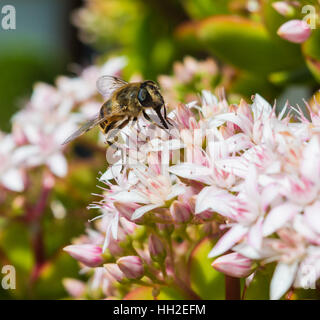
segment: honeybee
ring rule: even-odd
[[[99,92],[106,100],[106,102],[102,106],[99,113],[92,119],[88,121],[69,137],[64,141],[63,145],[68,143],[90,130],[96,126],[99,125],[102,132],[107,135],[110,130],[115,129],[120,129],[126,126],[130,121],[135,122],[142,113],[145,119],[159,126],[146,112],[146,109],[150,108],[154,110],[159,118],[162,126],[162,128],[169,129],[168,124],[171,124],[168,119],[166,113],[166,109],[164,104],[164,100],[160,92],[158,85],[153,81],[149,80],[141,82],[135,82],[129,83],[119,78],[112,76],[102,76],[97,81],[97,88]],[[161,111],[162,107],[164,110],[164,115],[162,115]]]

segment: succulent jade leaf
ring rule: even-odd
[[[203,299],[212,300],[221,300],[225,298],[225,282],[224,275],[214,269],[211,265],[213,259],[209,259],[208,255],[213,246],[213,242],[206,238],[195,247],[190,256],[189,265],[189,270],[191,286],[194,291]]]
[[[244,297],[245,300],[266,300],[270,299],[269,290],[270,292],[270,284],[272,277],[272,276],[274,269],[274,264],[269,264],[271,265],[267,265],[265,269],[259,270],[256,273],[253,279],[250,283],[248,287],[245,292]]]
[[[292,296],[290,300],[306,300],[304,299],[313,300],[319,300],[320,298],[320,294],[319,290],[313,289],[306,289],[298,288],[300,289],[295,289]]]
[[[56,256],[56,257],[45,264],[40,271],[39,277],[36,282],[35,285],[32,298],[39,299],[53,299],[56,297],[61,297],[67,295],[63,286],[62,281],[65,278],[75,278],[79,277],[79,267],[77,261],[62,251],[61,253]]]
[[[84,226],[89,217],[88,213],[83,210],[80,209],[76,210],[72,210],[68,211],[68,212],[63,220],[63,223],[61,223],[61,219],[56,218],[50,213],[44,215],[42,224],[43,232],[43,238],[45,249],[46,256],[49,257],[56,255],[56,253],[61,251],[61,248],[69,244],[70,244],[70,240],[76,237],[84,231]]]
[[[196,32],[196,24],[192,22],[188,22],[181,24],[175,31],[175,38],[177,39],[177,43],[181,46],[183,46],[189,50],[196,51],[201,50],[201,49],[202,44],[199,39]],[[203,50],[205,47],[202,48]]]
[[[250,101],[253,92],[263,93],[261,94],[272,102],[273,98],[279,94],[281,88],[274,85],[265,77],[258,77],[254,74],[250,73],[242,72],[236,76],[229,89],[232,92],[238,93],[245,97]]]
[[[286,17],[277,12],[273,7],[271,4],[279,0],[265,0],[263,1],[262,2],[261,11],[261,15],[265,26],[271,35],[278,37],[277,32],[278,28],[284,23],[290,19],[293,19],[298,18],[297,13],[293,8],[293,12],[290,17]]]
[[[31,249],[31,239],[30,235],[26,226],[21,223],[11,222],[2,233],[0,239],[0,245],[1,251],[3,251],[8,259],[9,264],[13,265],[16,269],[17,277],[22,273],[29,273],[34,265],[34,258],[33,253]]]
[[[304,43],[303,42],[302,49],[303,53],[306,59],[307,65],[314,77],[319,83],[320,81],[320,30],[318,29],[314,29],[316,30],[313,30],[311,35],[309,39]]]
[[[193,19],[200,19],[219,14],[225,14],[229,13],[229,9],[228,8],[230,1],[231,0],[214,0],[216,1],[208,0],[183,0],[182,3],[189,16]]]
[[[152,293],[153,288],[149,287],[140,287],[133,290],[127,294],[124,298],[124,300],[154,300]],[[185,298],[178,291],[173,288],[165,287],[161,287],[160,289],[160,293],[157,297],[157,300],[182,300]]]
[[[152,295],[152,288],[148,287],[141,287],[137,288],[128,293],[123,299],[124,300],[154,300],[153,296]]]
[[[245,18],[233,16],[215,16],[205,20],[198,24],[197,29],[197,34],[201,40],[213,54],[222,60],[236,67],[256,74],[263,75],[273,72],[297,68],[304,63],[301,55],[293,54],[287,47],[282,45],[282,42],[276,41],[270,36],[263,24],[249,20]]]
[[[30,274],[34,265],[34,255],[31,248],[31,237],[26,226],[21,223],[12,221],[7,224],[6,228],[1,230],[0,237],[0,252],[5,256],[5,260],[3,260],[0,269],[3,273],[0,278],[1,282],[3,280],[6,273],[2,268],[6,265],[10,265],[14,266],[15,270],[16,289],[12,290],[6,290],[0,289],[0,299],[14,298],[15,299],[23,299],[27,296],[30,289],[29,287],[30,279]],[[7,296],[2,292],[1,291],[7,291]]]

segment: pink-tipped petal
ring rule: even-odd
[[[134,279],[141,278],[144,274],[144,267],[141,258],[137,256],[125,256],[117,260],[117,264],[125,276],[129,279]]]
[[[234,253],[227,254],[222,256],[218,258],[212,263],[212,267],[218,271],[223,273],[232,277],[240,278],[247,277],[252,271],[252,261],[238,253],[234,252]]]
[[[63,250],[65,251],[71,256],[85,265],[89,267],[96,267],[102,264],[104,260],[102,256],[102,248],[98,246],[90,244],[83,244],[81,245],[70,245],[64,248]]]
[[[302,43],[306,41],[309,37],[311,34],[311,29],[307,23],[308,22],[306,22],[302,20],[290,20],[282,25],[278,30],[277,33],[280,37],[294,43]]]

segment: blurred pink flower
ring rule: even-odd
[[[70,278],[66,278],[64,279],[63,280],[63,285],[66,290],[71,297],[76,298],[81,298],[84,296],[86,289],[86,283],[82,281],[75,279]]]
[[[24,190],[25,186],[25,172],[26,166],[25,162],[32,153],[32,150],[21,147],[17,147],[15,142],[13,136],[9,134],[4,134],[0,133],[0,184],[9,190],[20,192]]]
[[[294,8],[289,4],[285,1],[277,1],[272,3],[272,7],[280,14],[284,16],[290,16],[294,14]]]
[[[70,245],[64,248],[63,250],[70,254],[71,256],[85,265],[89,267],[96,267],[102,264],[104,260],[102,256],[102,248],[98,246],[89,244],[82,244],[80,245]]]
[[[304,42],[310,37],[311,33],[311,29],[309,25],[303,20],[291,20],[281,25],[277,32],[280,37],[294,43],[302,43]]]

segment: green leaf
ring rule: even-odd
[[[149,287],[140,287],[133,290],[127,294],[124,298],[124,300],[154,300],[154,298],[152,294],[153,288]],[[169,287],[161,287],[160,290],[160,294],[157,296],[157,300],[183,300],[184,298],[179,291],[178,292],[175,288]]]
[[[265,75],[272,72],[296,68],[304,63],[301,55],[295,51],[288,50],[287,46],[283,46],[282,42],[276,41],[270,36],[268,32],[262,24],[244,18],[233,16],[216,16],[205,20],[198,25],[197,30],[198,36],[211,52],[223,61],[231,64],[236,67],[261,75]]]
[[[271,280],[275,265],[273,264],[269,264],[263,269],[259,269],[256,273],[248,288],[246,289],[245,296],[245,300],[267,300],[270,298],[269,293],[269,289]]]
[[[297,11],[296,13],[293,6],[293,11],[290,17],[286,17],[280,14],[272,7],[272,3],[279,1],[277,0],[265,0],[262,2],[261,15],[262,13],[262,18],[267,29],[270,33],[272,35],[280,39],[281,38],[277,35],[277,31],[280,26],[284,23],[290,19],[298,18],[297,13]],[[285,42],[290,44],[288,41]]]
[[[10,262],[17,270],[17,276],[21,272],[26,273],[30,272],[34,264],[34,259],[33,254],[31,250],[31,240],[26,226],[20,223],[11,222],[3,232],[1,236],[0,242],[0,246],[3,251],[6,255]]]
[[[128,293],[123,299],[124,300],[152,300],[154,299],[152,295],[152,288],[148,287],[141,287],[137,288]]]
[[[61,253],[53,260],[47,263],[43,268],[32,292],[33,296],[31,298],[51,299],[61,298],[67,295],[63,286],[62,281],[65,278],[74,278],[79,277],[79,267],[77,261],[65,253],[61,251]]]
[[[216,1],[208,0],[182,0],[182,4],[189,15],[192,19],[200,19],[219,14],[227,14],[229,11],[228,7],[230,0],[214,0]]]
[[[250,102],[252,94],[257,93],[261,94],[262,96],[271,101],[278,95],[280,91],[278,87],[272,84],[264,77],[258,77],[254,74],[250,73],[242,72],[236,76],[229,89],[229,92],[232,92],[240,94],[248,99]]]
[[[319,290],[315,289],[304,289],[300,288],[294,290],[291,300],[307,300],[305,299],[312,300],[320,300],[320,294]]]
[[[304,43],[303,42],[302,49],[303,53],[305,56],[307,64],[308,67],[311,72],[316,80],[320,83],[320,29],[316,29],[312,31],[312,34],[308,40]]]
[[[189,262],[189,270],[191,285],[192,289],[203,299],[216,300],[221,300],[225,298],[225,284],[224,275],[214,269],[211,265],[213,259],[209,259],[208,255],[213,246],[213,242],[206,238],[195,247],[195,248],[191,254]]]
[[[205,44],[201,42],[197,34],[197,24],[192,22],[188,22],[181,24],[175,31],[174,35],[176,39],[177,44],[181,47],[188,51],[188,54],[196,55],[200,52],[206,50],[206,48]]]

